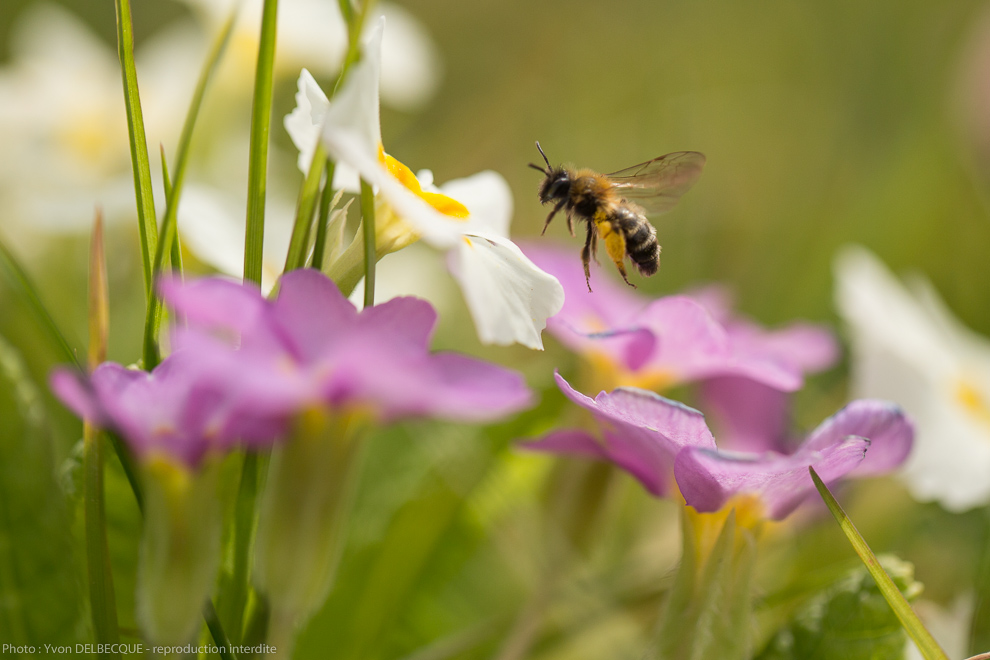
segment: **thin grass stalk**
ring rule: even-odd
[[[118,53],[121,66],[127,123],[137,206],[138,223],[142,255],[142,267],[147,301],[150,306],[153,299],[153,262],[158,236],[150,170],[150,163],[134,58],[133,24],[129,0],[116,0]]]
[[[325,181],[321,196],[317,220],[317,228],[311,265],[318,270],[322,270],[327,237],[326,235],[330,209],[334,195],[332,183],[336,164],[328,158],[326,164],[324,181]]]
[[[374,195],[372,186],[361,179],[361,191],[360,195],[361,203],[364,250],[365,277],[364,304],[366,308],[374,305],[375,292],[376,258],[375,214],[374,203]]]
[[[949,660],[947,655],[921,621],[897,586],[886,572],[858,530],[812,467],[809,466],[809,471],[816,487],[828,508],[858,555],[874,579],[881,593],[922,655],[927,660]]]
[[[239,5],[236,5],[219,34],[204,64],[181,132],[176,154],[174,176],[171,182],[171,189],[167,197],[167,203],[153,265],[153,276],[157,277],[162,271],[165,255],[171,252],[176,233],[177,210],[185,176],[192,136],[206,90],[229,41],[237,16]],[[162,316],[162,308],[160,298],[154,294],[149,304],[145,324],[143,359],[144,368],[150,372],[160,361],[158,346],[158,334]]]
[[[323,173],[326,160],[326,152],[321,142],[318,141],[311,161],[309,170],[302,186],[297,207],[297,211],[285,264],[284,273],[305,266],[312,224],[317,205],[317,201],[320,195],[320,183]]]
[[[255,80],[250,145],[248,194],[245,245],[244,280],[260,284],[263,266],[263,248],[267,171],[267,159],[272,103],[273,69],[277,30],[277,0],[265,0],[264,4]]]

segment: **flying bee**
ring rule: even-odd
[[[569,232],[574,236],[574,217],[587,223],[587,234],[581,257],[590,293],[590,262],[593,257],[597,264],[597,246],[599,238],[604,242],[606,251],[626,283],[635,287],[628,279],[623,260],[627,255],[643,276],[655,275],[659,267],[660,248],[655,229],[645,216],[663,213],[671,209],[682,195],[690,189],[699,178],[706,159],[702,153],[690,151],[674,152],[610,174],[601,174],[590,169],[575,169],[564,166],[552,167],[538,141],[537,146],[546,164],[546,169],[530,162],[531,167],[546,175],[539,188],[539,199],[543,205],[554,204],[543,228],[543,234],[558,211],[565,210]]]

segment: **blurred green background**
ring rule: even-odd
[[[719,281],[734,287],[742,310],[771,325],[799,317],[834,323],[831,263],[836,248],[853,241],[868,246],[895,270],[918,269],[929,276],[955,313],[973,329],[990,336],[990,170],[978,136],[990,128],[990,113],[972,104],[976,85],[971,57],[990,36],[985,20],[990,5],[974,0],[945,1],[767,0],[756,4],[724,0],[608,2],[581,0],[422,0],[401,3],[427,27],[440,51],[445,73],[438,95],[415,114],[382,109],[386,149],[413,169],[432,168],[439,182],[491,168],[505,175],[515,195],[514,236],[537,235],[546,213],[535,198],[539,175],[525,166],[539,157],[533,141],[540,140],[550,159],[610,172],[674,150],[701,150],[709,158],[703,178],[672,212],[655,221],[664,251],[659,275],[636,283],[649,293],[671,293],[698,282]],[[524,563],[539,532],[532,484],[538,481],[505,450],[510,440],[542,423],[532,419],[478,432],[407,424],[375,439],[368,482],[389,485],[364,495],[358,508],[366,514],[345,560],[348,571],[322,617],[339,627],[305,635],[300,647],[317,655],[363,606],[376,612],[350,631],[339,657],[401,657],[442,631],[463,630],[462,643],[498,648],[497,635],[530,600],[534,569]],[[899,487],[886,482],[858,487],[854,517],[879,549],[892,549],[915,563],[931,597],[945,602],[971,581],[985,527],[980,514],[949,517],[932,507],[913,506]],[[618,596],[578,582],[578,612],[555,612],[557,633],[586,625],[587,612],[629,610],[627,618],[606,618],[595,648],[606,649],[655,612],[657,593],[627,585],[630,554],[655,557],[645,574],[663,576],[669,568],[672,507],[647,500],[628,480],[605,487],[615,518],[601,529],[630,542],[630,550],[602,549],[596,581],[615,585]],[[29,266],[56,318],[74,338],[85,338],[85,238],[60,238]],[[110,264],[114,311],[111,357],[128,363],[137,357],[142,295],[133,229],[119,229]],[[442,320],[439,345],[469,349],[526,371],[533,386],[544,390],[544,417],[560,403],[549,387],[551,369],[574,361],[552,342],[538,360],[523,349],[483,349],[464,333],[464,311]],[[39,388],[56,357],[22,307],[0,286],[0,335],[9,338]],[[844,540],[827,524],[816,528],[781,552],[795,572],[848,557]],[[133,5],[138,42],[186,16],[186,7],[168,0],[138,0]],[[813,381],[800,420],[812,425],[842,399],[844,366]],[[115,36],[111,2],[65,0],[111,47]],[[55,428],[56,466],[69,465],[75,422],[49,399],[49,420]],[[29,1],[5,0],[0,5],[0,59],[7,61],[11,26]],[[275,121],[292,109],[293,79],[276,84]],[[546,658],[583,657],[551,634],[540,647]],[[273,164],[271,177],[296,185],[299,173],[286,161]],[[568,238],[561,222],[547,232],[571,247],[578,261],[582,240]],[[274,125],[273,142],[289,151],[292,147],[280,125]],[[18,433],[9,412],[0,418],[0,435]],[[490,584],[496,569],[508,571],[506,584]],[[660,521],[633,532],[645,518]],[[504,510],[523,511],[506,523]],[[448,657],[424,652],[417,659]]]

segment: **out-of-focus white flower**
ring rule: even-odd
[[[837,307],[847,324],[852,345],[852,395],[856,397],[881,397],[900,403],[918,424],[914,450],[901,474],[913,497],[923,501],[937,501],[950,511],[961,511],[990,502],[990,381],[990,341],[970,331],[954,318],[926,279],[916,278],[909,289],[900,283],[873,254],[860,247],[848,247],[839,254],[835,263]]]
[[[246,200],[202,184],[190,183],[184,189],[178,208],[178,228],[183,247],[191,252],[201,261],[228,275],[239,277],[243,276],[246,214]],[[262,291],[268,293],[283,270],[290,239],[294,218],[294,207],[291,202],[269,194],[266,199],[265,230],[262,273]]]
[[[431,175],[424,171],[422,180],[399,161],[385,153],[381,140],[378,97],[384,19],[379,20],[365,42],[362,59],[353,69],[331,104],[305,70],[299,80],[298,106],[284,123],[300,152],[300,167],[306,169],[318,138],[336,163],[348,166],[376,188],[376,249],[380,258],[420,239],[447,253],[448,268],[459,283],[481,339],[484,343],[507,344],[516,342],[542,350],[541,332],[548,317],[558,312],[563,303],[563,291],[558,281],[535,266],[507,237],[512,205],[511,193],[504,179],[495,172],[484,172],[434,188]],[[344,291],[351,291],[360,275],[362,245],[356,240],[328,270]]]
[[[411,110],[422,105],[433,96],[441,78],[441,62],[436,46],[421,23],[407,11],[393,4],[383,2],[375,5],[366,21],[369,31],[381,15],[388,17],[390,30],[382,45],[382,98],[387,105],[402,110]],[[347,29],[336,3],[331,0],[295,0],[279,3],[275,63],[277,72],[295,72],[304,66],[320,75],[335,75],[341,66],[347,47]],[[236,70],[227,79],[252,86],[262,16],[263,0],[244,0],[231,44],[232,67]],[[237,0],[183,0],[214,32],[227,18]]]
[[[108,222],[135,216],[136,210],[120,69],[115,51],[99,40],[75,15],[52,4],[42,3],[27,8],[20,16],[14,29],[12,63],[0,70],[0,141],[4,153],[0,163],[0,198],[5,210],[4,222],[16,223],[19,231],[68,232],[90,230],[95,206],[100,205]],[[152,150],[152,174],[159,180],[155,148],[160,142],[171,148],[179,132],[198,69],[179,66],[197,55],[197,48],[190,44],[188,32],[176,30],[153,39],[136,56],[148,143]]]

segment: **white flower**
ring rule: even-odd
[[[178,229],[182,246],[203,262],[223,273],[236,277],[243,276],[246,211],[246,203],[243,197],[227,194],[220,190],[203,184],[189,183],[184,189],[178,208]],[[295,208],[291,202],[270,194],[266,197],[265,231],[261,285],[263,292],[269,293],[283,269],[291,235]]]
[[[966,328],[954,318],[926,279],[915,278],[910,289],[901,284],[873,254],[858,246],[843,250],[835,261],[837,305],[848,326],[852,347],[852,396],[884,398],[899,402],[915,420],[918,429],[914,449],[901,474],[913,497],[923,501],[937,501],[950,511],[963,511],[990,502],[990,380],[990,342]]]
[[[375,4],[366,21],[370,31],[380,15],[388,16],[390,33],[383,43],[382,97],[385,103],[400,110],[416,109],[430,99],[438,87],[441,69],[441,61],[434,43],[421,23],[405,9],[386,2]],[[341,66],[347,46],[347,28],[334,0],[293,0],[279,3],[277,11],[276,67],[280,71],[296,71],[305,66],[322,75],[335,75]],[[232,40],[231,54],[235,71],[230,80],[253,85],[263,5],[263,0],[244,0]],[[214,33],[227,19],[237,0],[183,0]]]
[[[54,4],[40,3],[29,7],[18,19],[13,35],[12,62],[0,70],[0,143],[4,152],[0,164],[0,198],[5,210],[4,222],[16,223],[18,238],[30,232],[89,232],[96,204],[100,205],[108,222],[134,219],[136,208],[120,68],[116,53],[91,32],[79,18]],[[197,53],[197,45],[191,45],[187,31],[169,29],[143,45],[136,55],[141,95],[156,192],[161,196],[157,145],[162,142],[171,150],[178,135],[196,76],[197,67],[183,68]]]
[[[345,164],[376,188],[376,247],[379,257],[401,248],[419,239],[447,253],[448,267],[459,284],[482,342],[497,344],[519,343],[542,350],[541,332],[548,317],[558,312],[563,303],[563,289],[555,278],[538,269],[507,237],[512,205],[511,192],[501,175],[487,171],[434,188],[431,175],[424,172],[417,178],[406,166],[385,153],[381,140],[378,97],[384,19],[380,19],[366,41],[361,61],[354,67],[331,104],[305,70],[299,78],[298,107],[286,119],[286,128],[301,153],[300,168],[306,169],[318,138],[343,172],[334,182],[347,184]],[[344,291],[352,289],[360,272],[361,242],[355,241],[328,270]]]

